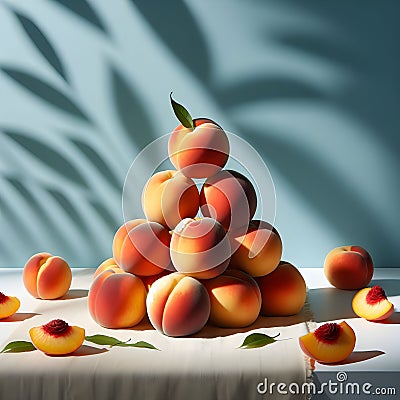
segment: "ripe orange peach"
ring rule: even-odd
[[[351,290],[363,288],[368,285],[372,278],[373,274],[373,263],[370,254],[363,248],[359,246],[341,246],[343,247],[338,247],[329,252],[324,263],[324,271],[327,278],[330,283],[337,288]]]
[[[259,314],[261,306],[261,294],[258,286],[256,282],[250,275],[238,270],[228,270],[221,275],[212,279],[202,281],[207,290],[210,298],[211,307],[210,320],[213,324],[221,327],[234,328],[238,328],[245,327],[252,324],[257,318]]]
[[[32,327],[29,332],[33,345],[38,349],[47,354],[52,355],[62,355],[71,353],[76,350],[82,345],[85,338],[85,331],[83,328],[76,326],[71,326],[66,322],[60,319],[55,319],[42,326]]]
[[[348,357],[352,352],[355,346],[356,338],[354,330],[344,321],[339,324],[335,323],[326,323],[318,328],[313,332],[307,334],[299,338],[300,346],[304,353],[311,358],[323,363],[333,363],[342,361]]]
[[[164,271],[156,275],[146,276],[141,276],[140,278],[142,281],[147,291],[148,292],[152,285],[159,279],[164,276],[168,275],[172,273],[172,271],[164,270]]]
[[[208,279],[219,275],[225,271],[229,263],[231,253],[229,240],[222,226],[215,220],[211,218],[193,219],[188,218],[183,220],[177,225],[172,234],[170,249],[172,263],[177,271],[200,279]]]
[[[93,279],[94,279],[103,272],[110,269],[114,270],[114,272],[121,273],[126,272],[123,270],[118,266],[113,258],[109,258],[100,264],[98,268],[96,270],[94,274]]]
[[[196,216],[199,206],[199,193],[195,183],[192,179],[187,177],[178,171],[172,170],[166,170],[154,174],[147,182],[142,193],[142,207],[147,219],[161,224],[172,229],[184,218]]]
[[[97,277],[93,282],[89,290],[88,299],[88,306],[90,314],[95,321],[102,326],[108,328],[129,328],[139,323],[143,318],[146,312],[145,300],[146,298],[146,290],[144,285],[140,278],[130,273],[117,273],[112,270],[106,270]]]
[[[113,255],[117,265],[125,271],[140,276],[149,276],[159,274],[165,269],[171,269],[171,263],[169,251],[169,247],[171,236],[168,230],[160,224],[156,222],[149,222],[143,219],[135,219],[127,222],[119,228],[114,237],[113,244]]]
[[[206,323],[210,315],[210,300],[206,289],[199,281],[192,277],[175,272],[158,279],[151,287],[148,294],[146,302],[148,316],[151,323],[156,329],[166,335],[175,337],[191,335],[202,329]]]
[[[169,139],[168,148],[169,157],[174,167],[185,175],[192,178],[207,178],[217,173],[226,163],[228,159],[230,149],[228,137],[222,128],[217,124],[211,120],[203,118],[193,119],[194,129],[186,128],[180,125],[173,131]]]
[[[234,230],[248,225],[255,213],[257,205],[257,199],[255,190],[248,178],[236,171],[230,170],[222,170],[215,175],[207,179],[203,185],[200,194],[200,208],[203,216],[213,218],[220,222],[225,229]]]
[[[38,253],[30,258],[25,265],[23,272],[23,282],[28,292],[34,297],[44,299],[55,299],[64,296],[68,291],[70,287],[72,279],[72,272],[67,262],[60,257],[52,255],[48,253]]]
[[[262,299],[261,314],[269,316],[287,316],[297,314],[302,308],[306,299],[306,285],[304,279],[298,269],[288,262],[282,261],[274,271],[264,276],[255,278],[260,288]]]
[[[273,271],[278,265],[282,255],[282,242],[278,231],[271,225],[264,221],[252,220],[246,230],[240,229],[235,230],[228,233],[231,241],[231,245],[233,253],[231,258],[231,262],[229,268],[239,269],[244,271],[254,277],[266,275]]]
[[[352,301],[352,307],[355,313],[359,316],[368,320],[373,321],[377,321],[384,320],[390,317],[394,311],[394,305],[387,299],[386,294],[382,287],[378,286],[374,286],[371,288],[365,288],[356,293]]]
[[[0,293],[0,320],[4,318],[6,318],[12,315],[19,309],[20,305],[20,300],[16,297],[12,296],[8,296],[1,292]]]

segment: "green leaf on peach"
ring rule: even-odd
[[[191,128],[194,129],[194,125],[193,120],[190,114],[186,108],[182,105],[173,100],[172,95],[172,91],[170,94],[170,99],[172,107],[176,116],[183,126],[187,128]]]

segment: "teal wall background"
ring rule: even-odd
[[[276,186],[277,202],[276,225],[284,241],[284,258],[300,266],[320,267],[328,251],[339,245],[358,243],[370,251],[377,266],[400,266],[399,114],[400,108],[399,1],[263,1],[215,0],[198,1],[94,0],[1,0],[0,9],[0,267],[22,267],[29,256],[38,251],[47,251],[63,256],[75,267],[95,266],[110,255],[113,234],[122,221],[121,197],[123,182],[131,162],[142,148],[152,140],[171,131],[177,125],[168,101],[170,90],[195,116],[207,116],[217,121],[226,129],[243,137],[259,151],[269,168]]]

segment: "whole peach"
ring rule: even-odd
[[[198,211],[199,205],[199,192],[193,180],[187,177],[180,172],[173,170],[166,170],[154,174],[147,182],[142,193],[142,207],[147,219],[161,224],[172,229],[184,218],[189,217],[195,217]]]
[[[169,157],[173,165],[185,175],[192,178],[207,178],[217,173],[226,163],[228,159],[230,149],[228,137],[222,128],[211,120],[203,118],[193,119],[194,129],[184,127],[180,125],[173,131],[169,139],[168,148]]]
[[[230,170],[222,170],[215,175],[207,179],[203,185],[200,194],[200,208],[203,216],[214,218],[227,230],[233,230],[248,225],[255,213],[257,205],[257,199],[255,190],[248,178],[236,171]]]
[[[99,324],[104,327],[111,328],[129,328],[139,323],[143,318],[146,313],[146,308],[145,304],[146,298],[146,290],[144,285],[140,278],[130,273],[117,273],[111,269],[103,272],[94,280],[89,290],[88,299],[88,305],[89,311],[93,319]]]
[[[372,259],[369,253],[363,248],[359,246],[344,246],[335,248],[329,252],[325,259],[324,266],[324,271],[327,278],[330,283],[337,288],[342,289],[353,290],[362,288],[368,285],[372,278],[374,269]]]
[[[175,337],[191,335],[202,329],[208,320],[210,313],[210,300],[206,289],[199,281],[192,277],[175,272],[160,278],[150,287],[146,302],[148,316],[150,321],[155,328],[166,335]]]
[[[255,278],[260,288],[262,300],[261,314],[269,316],[284,316],[295,315],[301,310],[304,305],[306,297],[306,285],[304,279],[298,269],[293,265],[282,260],[274,271],[264,276]]]
[[[94,274],[93,279],[94,279],[99,275],[106,270],[110,270],[111,269],[115,271],[113,272],[121,273],[126,272],[123,270],[118,266],[113,258],[109,258],[104,261],[99,265]]]
[[[38,253],[31,257],[24,266],[23,275],[23,281],[26,289],[33,297],[44,299],[55,299],[64,296],[68,291],[70,287],[72,279],[72,273],[68,264],[63,258],[46,253]]]
[[[242,228],[235,230],[228,233],[231,241],[231,246],[233,252],[229,268],[238,269],[242,270],[254,277],[266,275],[274,270],[279,264],[282,254],[282,242],[278,231],[270,224],[264,221],[256,220],[252,220],[244,233]]]
[[[245,327],[252,324],[257,318],[259,314],[261,306],[261,295],[260,290],[256,282],[250,275],[238,270],[228,270],[221,275],[212,279],[203,281],[210,297],[211,308],[210,317],[210,321],[214,324],[221,327],[236,328]]]
[[[155,275],[162,272],[165,269],[171,269],[171,263],[169,251],[169,247],[171,236],[166,228],[157,222],[150,222],[143,219],[135,219],[127,222],[119,228],[114,237],[113,244],[113,253],[114,259],[120,268],[135,275],[146,276]]]
[[[170,246],[171,259],[174,266],[177,271],[200,279],[208,279],[219,275],[224,272],[229,263],[231,253],[229,240],[222,226],[215,220],[211,218],[193,219],[188,218],[181,221],[173,231]]]

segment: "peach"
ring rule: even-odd
[[[88,299],[88,306],[90,314],[95,321],[102,326],[108,328],[129,328],[139,323],[143,318],[146,313],[146,307],[145,303],[146,297],[146,290],[144,285],[140,278],[130,273],[117,273],[111,269],[103,272],[94,280],[89,290]]]
[[[215,220],[210,218],[194,219],[187,218],[181,221],[173,231],[171,240],[170,249],[171,259],[174,266],[177,271],[200,279],[208,279],[219,275],[225,271],[229,263],[231,253],[229,240],[222,226]]]
[[[184,218],[189,217],[195,217],[198,211],[199,205],[199,193],[196,184],[192,179],[187,177],[180,172],[173,170],[166,170],[154,174],[147,182],[142,193],[142,207],[147,219],[161,224],[172,229]]]
[[[12,296],[8,296],[1,292],[0,293],[0,319],[6,318],[14,314],[19,309],[20,305],[20,300],[16,297]]]
[[[171,269],[171,263],[169,251],[169,245],[171,238],[169,231],[163,226],[156,222],[150,222],[143,219],[135,219],[127,222],[119,228],[114,237],[113,244],[113,255],[117,265],[125,271],[140,276],[150,276],[160,273],[165,269]]]
[[[221,223],[226,230],[234,230],[248,225],[255,213],[257,205],[257,199],[255,190],[248,178],[236,171],[230,170],[222,170],[205,181],[200,192],[200,208],[203,216],[214,218]]]
[[[210,315],[210,300],[206,289],[199,281],[192,277],[175,272],[161,278],[156,281],[150,288],[146,301],[148,317],[154,328],[166,335],[177,337],[190,335],[195,333],[202,329],[206,323]]]
[[[304,353],[311,358],[323,363],[334,363],[342,361],[348,357],[352,352],[355,346],[356,338],[354,330],[344,321],[339,324],[335,323],[326,323],[315,330],[299,338],[299,344]]]
[[[94,274],[93,279],[94,279],[99,275],[106,270],[112,269],[115,272],[120,273],[124,273],[125,271],[123,270],[118,266],[113,258],[109,258],[99,265]]]
[[[298,269],[288,262],[282,261],[274,271],[264,276],[255,278],[260,288],[262,299],[261,314],[268,316],[288,316],[297,314],[303,308],[306,298],[306,286],[305,281]]]
[[[368,285],[372,278],[373,274],[373,263],[370,254],[363,248],[359,246],[342,246],[334,249],[329,252],[325,259],[324,266],[324,270],[326,277],[331,284],[337,288],[351,290],[363,288]]]
[[[371,288],[365,288],[356,293],[352,301],[352,307],[355,313],[359,316],[368,320],[373,321],[377,321],[384,320],[390,317],[394,311],[394,305],[387,299],[386,294],[382,287],[378,286],[374,286]]]
[[[168,153],[171,161],[175,168],[179,170],[185,175],[191,178],[207,178],[215,174],[224,167],[228,159],[230,150],[229,140],[223,129],[217,124],[209,119],[203,118],[193,119],[193,127],[186,128],[180,124],[171,134],[168,144]]]
[[[231,258],[231,262],[229,268],[239,269],[244,271],[254,277],[266,275],[273,271],[279,264],[282,254],[282,242],[278,231],[271,225],[265,221],[253,220],[245,231],[238,229],[228,233],[231,241],[231,245],[233,253]]]
[[[83,328],[76,326],[71,326],[66,322],[60,319],[55,319],[44,325],[36,327],[32,327],[29,331],[30,336],[33,344],[36,348],[49,355],[62,355],[71,353],[78,349],[82,345],[85,338],[85,331]]]
[[[146,276],[142,276],[140,277],[147,291],[148,292],[151,287],[156,281],[162,277],[172,273],[172,271],[164,270],[164,271],[156,275]]]
[[[25,265],[23,272],[23,282],[28,292],[34,297],[44,299],[55,299],[64,296],[68,291],[70,287],[72,279],[72,273],[68,264],[63,258],[46,253],[38,253],[30,258]]]
[[[210,315],[210,322],[217,326],[231,328],[238,328],[245,327],[252,324],[257,318],[259,314],[261,306],[261,294],[258,285],[252,277],[242,271],[236,270],[229,270],[217,277],[202,282],[207,289],[210,299],[211,308]]]

